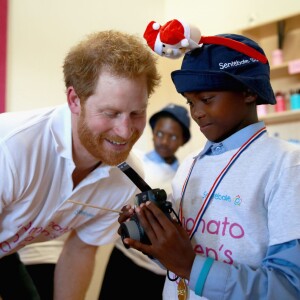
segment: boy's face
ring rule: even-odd
[[[202,91],[200,92],[185,92],[184,95],[189,105],[192,118],[199,126],[201,131],[209,141],[216,142],[222,141],[234,133],[247,126],[257,121],[255,98],[249,100],[245,92],[225,91]]]

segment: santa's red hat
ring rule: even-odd
[[[190,28],[188,25],[183,22],[176,19],[175,19],[168,22],[161,27],[160,32],[160,38],[162,43],[170,45],[175,45],[180,43],[182,47],[187,47],[189,44],[190,32]]]
[[[153,21],[151,21],[147,26],[143,36],[147,42],[148,45],[154,52],[155,48],[155,43],[158,35],[160,31],[161,30],[159,30],[161,26],[157,22]]]

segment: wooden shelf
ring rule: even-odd
[[[270,73],[271,79],[276,78],[287,76],[289,76],[288,69],[288,62],[286,62],[282,64],[277,66],[271,66],[270,69]]]
[[[299,122],[300,120],[300,109],[298,110],[291,110],[283,112],[271,113],[268,114],[263,116],[260,116],[259,119],[265,122],[266,125],[276,124],[294,122]]]
[[[276,66],[271,66],[270,68],[270,72],[271,80],[274,79],[289,76],[296,76],[300,75],[300,73],[293,74],[289,74],[288,70],[289,62],[284,62],[283,64]],[[300,81],[299,84],[300,86]]]
[[[289,15],[276,19],[244,28],[239,30],[240,33],[256,41],[264,50],[270,64],[270,74],[271,84],[274,92],[280,91],[288,96],[291,91],[300,89],[300,73],[294,74],[289,74],[289,62],[299,59],[300,54],[299,50],[300,40],[300,12]],[[259,119],[264,121],[266,125],[288,124],[289,123],[297,122],[297,128],[300,121],[300,110],[288,110],[284,112],[273,112],[273,108],[267,115],[259,116]],[[284,37],[282,46],[283,62],[281,65],[272,65],[272,58],[274,50],[278,49],[279,44],[278,41],[278,24],[284,24]]]
[[[284,36],[282,48],[283,54],[283,58],[284,62],[283,66],[287,66],[281,70],[285,70],[287,67],[289,61],[299,58],[300,32],[300,13],[298,13],[277,19],[245,28],[239,30],[240,33],[254,40],[259,43],[262,48],[263,48],[270,63],[271,68],[277,70],[275,66],[272,67],[272,51],[278,48],[278,26],[279,22],[284,22]],[[287,72],[283,72],[283,76],[286,76]]]
[[[260,40],[260,39],[272,36],[277,36],[277,26],[278,22],[283,21],[285,21],[286,25],[286,31],[289,31],[294,30],[299,28],[300,14],[296,12],[296,14],[289,15],[281,18],[251,26],[248,27],[240,30],[243,34],[252,38],[256,40]]]

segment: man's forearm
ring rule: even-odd
[[[68,243],[66,243],[55,269],[54,290],[54,300],[80,300],[84,299],[93,275],[97,247],[83,244],[77,237],[75,240]]]

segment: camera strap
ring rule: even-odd
[[[137,172],[126,162],[123,162],[117,166],[124,174],[128,176],[131,181],[142,191],[140,192],[145,192],[151,190],[153,190],[152,189]]]

